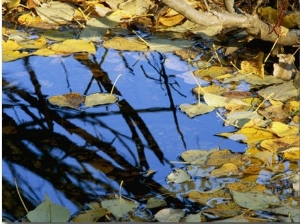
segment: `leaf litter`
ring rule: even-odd
[[[195,71],[194,75],[214,84],[214,88],[197,86],[194,91],[198,96],[198,104],[183,104],[178,107],[192,118],[216,110],[217,115],[223,119],[225,125],[231,125],[237,128],[234,132],[217,134],[221,136],[244,142],[248,147],[243,154],[234,153],[226,149],[195,149],[186,151],[181,156],[186,166],[176,169],[167,176],[168,185],[177,185],[182,186],[188,183],[197,183],[197,178],[209,185],[213,180],[222,182],[219,187],[207,187],[204,192],[191,188],[186,192],[182,192],[189,199],[208,207],[195,214],[189,214],[185,217],[186,212],[181,209],[164,208],[146,220],[171,221],[178,222],[182,220],[200,222],[204,219],[219,220],[226,222],[253,221],[260,220],[252,217],[250,212],[265,211],[290,221],[299,222],[299,201],[295,196],[299,196],[299,168],[297,164],[299,160],[299,103],[298,98],[299,84],[292,80],[293,75],[296,71],[293,66],[294,56],[287,54],[278,54],[279,63],[274,63],[274,75],[266,75],[264,70],[263,53],[259,52],[256,56],[251,59],[242,61],[240,70],[235,73],[233,67],[211,65],[209,61],[197,61],[199,69]],[[47,3],[48,10],[43,12],[44,5],[35,8],[40,17],[33,17],[28,14],[18,18],[22,24],[33,27],[41,27],[52,30],[57,27],[56,23],[67,23],[74,19],[87,21],[87,27],[82,30],[79,41],[71,38],[72,34],[66,33],[65,37],[57,39],[56,34],[49,32],[44,35],[47,39],[65,42],[50,42],[41,36],[33,40],[25,41],[21,38],[13,38],[13,34],[6,34],[12,38],[6,41],[2,40],[3,50],[3,62],[10,61],[33,55],[47,56],[55,54],[66,54],[85,51],[91,54],[95,53],[95,45],[92,41],[97,42],[107,34],[107,28],[112,28],[112,32],[119,32],[115,28],[125,19],[142,15],[152,6],[150,1],[145,1],[141,8],[118,8],[116,2],[107,0],[106,3],[109,7],[96,3],[95,11],[103,16],[97,22],[77,12],[78,10],[66,3],[53,2]],[[142,204],[131,199],[127,199],[121,196],[114,195],[113,199],[104,199],[99,206],[77,216],[73,221],[96,221],[104,216],[111,215],[120,220],[127,220],[134,216],[134,211]],[[115,95],[104,93],[96,93],[86,96],[76,92],[48,97],[49,104],[77,109],[84,103],[86,107],[115,103],[119,99]],[[139,51],[152,50],[166,51],[175,50],[180,43],[173,40],[159,41],[156,46],[156,39],[148,42],[143,41],[138,37],[130,39],[124,37],[117,46],[116,42],[109,43],[115,38],[103,41],[103,46],[120,50],[135,50]],[[69,214],[64,208],[53,203],[46,197],[45,201],[33,211],[26,216],[30,221],[47,222],[55,220],[64,222]],[[255,110],[252,104],[233,94],[230,98],[227,93],[234,91],[234,86],[243,80],[253,87],[259,89],[257,93],[262,102]],[[181,23],[182,18],[178,13],[168,12],[159,21],[167,26],[173,26]],[[149,200],[148,209],[165,206],[164,200],[153,201]],[[173,29],[177,30],[191,28],[187,21]],[[179,48],[191,46],[194,42],[186,41]],[[216,108],[224,108],[225,113],[219,114]],[[63,214],[56,217],[49,216],[54,210],[56,214]],[[125,4],[137,5],[137,1],[129,1]],[[274,101],[283,102],[279,105],[273,105]],[[290,184],[282,185],[282,181],[288,181]],[[57,15],[57,7],[63,12]],[[204,103],[199,101],[202,94]],[[204,32],[216,32],[212,29]],[[123,44],[129,40],[128,46]],[[43,17],[43,13],[49,16]],[[106,8],[101,11],[100,7]],[[124,31],[119,29],[120,34]]]

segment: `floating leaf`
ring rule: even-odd
[[[147,209],[156,208],[160,207],[168,205],[167,204],[167,202],[165,200],[157,198],[151,198],[147,200],[146,207]]]
[[[123,199],[122,197],[114,199],[106,200],[105,200],[101,202],[102,207],[106,209],[113,214],[116,219],[118,220],[124,216],[128,215],[128,213],[133,211],[134,209],[138,207],[138,203],[135,202],[135,201]]]
[[[2,61],[5,62],[11,61],[26,57],[30,55],[29,53],[24,51],[24,52],[9,50],[3,50],[2,53]]]
[[[272,122],[267,130],[275,134],[280,137],[282,137],[292,135],[297,135],[299,132],[299,127],[295,126],[288,125],[280,122]]]
[[[198,86],[194,88],[193,87],[193,92],[196,94],[202,94],[202,95],[206,93],[212,93],[210,94],[220,95],[226,92],[226,88],[219,86],[215,85],[211,85],[209,86],[201,87],[201,88]]]
[[[61,43],[52,44],[50,47],[53,51],[67,53],[86,52],[91,53],[95,53],[96,51],[95,47],[93,43],[87,40],[82,40],[72,39],[68,39],[70,40],[66,40]]]
[[[236,176],[241,175],[241,171],[239,169],[235,164],[231,163],[224,163],[220,168],[212,170],[210,173],[211,176],[221,177],[232,176]]]
[[[227,114],[226,117],[226,122],[228,122],[230,124],[234,124],[238,122],[239,120],[243,120],[247,119],[247,123],[250,120],[257,119],[261,120],[264,118],[255,111],[239,111],[237,112],[232,112]]]
[[[118,50],[133,51],[146,51],[147,49],[147,45],[143,42],[135,38],[134,38],[115,37],[114,38],[107,40],[103,42],[103,46],[106,48],[110,48]]]
[[[233,153],[229,150],[224,149],[216,152],[212,152],[208,157],[206,163],[207,166],[220,166],[226,163],[230,163],[234,164],[238,166],[241,166],[250,161],[249,160],[246,156],[245,156],[238,153]]]
[[[191,47],[194,43],[194,41],[190,40],[182,40],[184,39],[179,40],[175,40],[163,38],[156,37],[149,40],[147,40],[148,45],[149,45],[151,50],[153,51],[164,52],[173,52],[173,51],[182,49],[187,47]]]
[[[270,86],[264,89],[259,90],[258,93],[261,96],[265,98],[269,97],[272,93],[271,99],[278,100],[282,101],[287,100],[293,97],[297,97],[298,95],[298,91],[295,87],[292,80],[281,84],[277,85]]]
[[[207,202],[212,199],[215,198],[223,198],[226,200],[230,200],[231,198],[231,194],[222,189],[219,189],[219,190],[212,192],[202,192],[195,190],[190,191],[187,195],[189,199],[190,199],[203,205],[207,205]]]
[[[81,213],[72,219],[72,222],[97,222],[99,219],[109,213],[108,212],[105,208],[97,208],[95,209],[89,210],[85,212]]]
[[[253,210],[257,210],[264,209],[268,208],[271,205],[278,205],[279,203],[279,199],[277,195],[273,195],[259,192],[241,192],[233,190],[230,190],[234,200],[239,206]]]
[[[38,223],[45,222],[67,222],[70,217],[70,211],[66,208],[52,202],[46,194],[45,199],[45,201],[39,205],[32,211],[31,211],[27,214],[27,218],[32,222],[40,222]]]
[[[229,104],[236,104],[241,105],[250,106],[249,104],[244,102],[243,100],[239,99],[224,97],[213,94],[207,92],[205,93],[204,94],[204,100],[209,106],[218,107],[224,107],[228,105]]]
[[[155,214],[155,218],[160,222],[179,222],[181,218],[185,215],[185,211],[181,209],[178,209],[166,208],[161,210]]]
[[[211,106],[210,106],[200,103],[196,103],[198,104],[182,104],[178,107],[187,114],[190,118],[213,111],[216,108]]]
[[[201,216],[202,212],[199,212],[195,214],[190,214],[187,216],[185,221],[188,222],[200,223],[201,221]]]
[[[231,190],[234,190],[242,193],[245,192],[253,191],[254,192],[264,192],[268,189],[263,185],[255,182],[234,182],[226,185],[226,189],[227,188]]]
[[[185,171],[181,169],[175,169],[174,171],[167,176],[168,183],[181,183],[189,181],[191,181],[191,178],[189,174]]]
[[[194,165],[203,165],[205,162],[209,154],[216,151],[219,151],[219,148],[214,148],[210,150],[188,150],[184,152],[181,154],[181,158],[186,162],[189,162]]]
[[[84,96],[83,96],[79,93],[74,92],[72,93],[65,94],[61,95],[58,95],[52,96],[48,98],[48,102],[54,105],[62,107],[69,107],[75,109],[79,109],[80,105],[84,102]]]
[[[118,97],[116,95],[108,93],[96,93],[86,96],[85,101],[85,106],[87,107],[91,107],[106,104],[110,104],[114,103],[118,101]]]

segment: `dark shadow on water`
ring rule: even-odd
[[[174,159],[189,147],[196,147],[195,139],[199,139],[199,134],[193,130],[194,124],[185,124],[192,120],[177,110],[177,105],[183,102],[189,103],[194,99],[185,97],[193,86],[179,82],[178,78],[173,81],[169,81],[173,71],[165,68],[165,55],[158,53],[121,53],[102,49],[94,56],[79,54],[63,58],[59,63],[48,65],[56,59],[32,57],[4,64],[3,77],[3,109],[2,114],[3,148],[3,214],[14,219],[20,218],[26,214],[16,193],[14,177],[18,182],[27,209],[32,210],[42,201],[46,193],[50,195],[50,199],[65,206],[74,212],[85,203],[96,199],[102,195],[117,192],[120,184],[124,180],[122,193],[130,197],[144,198],[163,194],[171,207],[184,207],[181,199],[174,197],[165,184],[164,175],[172,170],[173,165],[168,160]],[[47,97],[72,91],[87,95],[96,92],[110,92],[118,71],[124,74],[112,93],[119,95],[120,100],[117,104],[79,110],[52,107],[47,101]],[[158,177],[148,177],[141,175],[149,169],[157,169]],[[215,141],[217,136],[205,143],[203,147],[210,147],[210,141]],[[164,169],[163,174],[158,173]],[[50,76],[45,76],[46,71]]]

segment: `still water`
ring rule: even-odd
[[[2,165],[3,187],[3,216],[8,219],[17,220],[26,214],[21,202],[18,197],[15,185],[15,179],[21,194],[28,209],[31,210],[44,200],[46,193],[53,202],[66,207],[73,213],[79,210],[84,204],[105,195],[119,191],[120,182],[124,181],[121,194],[134,198],[142,198],[149,195],[158,197],[169,190],[166,177],[178,164],[174,164],[170,161],[176,161],[181,153],[189,149],[210,149],[215,147],[228,148],[235,152],[244,151],[246,146],[214,135],[221,132],[234,130],[230,127],[223,127],[221,119],[217,117],[215,111],[192,119],[179,110],[178,106],[183,103],[193,103],[197,102],[191,91],[196,85],[190,73],[193,69],[174,55],[155,52],[121,52],[99,48],[95,56],[81,54],[51,57],[40,57],[34,56],[3,64],[2,88],[3,158]],[[119,101],[114,104],[76,110],[56,107],[47,102],[47,97],[74,92],[86,95],[98,92],[111,92],[114,80],[121,74],[113,93],[119,96]],[[175,207],[180,206],[181,199],[174,197],[165,200]],[[154,175],[147,176],[143,173],[149,170],[155,170]]]

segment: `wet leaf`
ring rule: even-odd
[[[210,150],[188,150],[184,152],[181,154],[181,158],[186,162],[190,162],[190,164],[197,165],[203,165],[205,162],[209,154],[216,151],[219,151],[219,148],[214,148]]]
[[[39,205],[33,210],[31,211],[27,214],[27,218],[32,222],[67,222],[70,217],[70,211],[66,208],[57,204],[52,202],[46,194],[45,199],[45,201]]]
[[[288,135],[290,136],[285,136],[281,138],[277,138],[265,140],[260,143],[260,146],[265,149],[266,149],[271,152],[276,153],[277,153],[288,148],[289,147],[299,146],[299,136],[295,135]]]
[[[241,62],[241,72],[246,74],[251,73],[256,75],[262,78],[264,78],[264,65],[262,61],[264,54],[263,52],[259,52],[255,57],[249,60],[245,60]]]
[[[123,16],[127,18],[127,17],[131,18],[130,17],[137,15],[139,16],[147,12],[147,10],[151,7],[152,3],[150,0],[142,0],[144,1],[138,0],[128,0],[128,1],[120,3],[119,5],[119,9],[120,9]]]
[[[167,202],[165,200],[157,198],[151,198],[147,200],[146,207],[148,209],[162,207],[167,205]]]
[[[71,21],[75,12],[75,9],[70,5],[66,3],[62,3],[57,1],[52,1],[45,4],[41,5],[41,7],[35,7],[36,13],[40,16],[43,21],[50,23],[55,23],[64,24]]]
[[[42,48],[40,49],[39,49],[33,52],[32,55],[47,56],[55,55],[57,54],[56,52],[51,50],[52,49],[46,48]]]
[[[258,93],[261,96],[265,98],[271,95],[272,93],[271,99],[283,101],[290,99],[290,98],[298,96],[298,91],[295,87],[292,80],[281,84],[268,87],[264,89],[259,90]]]
[[[2,50],[5,51],[5,50],[8,51],[8,50],[10,51],[17,50],[21,49],[21,45],[20,47],[19,44],[16,42],[12,40],[8,40],[6,41],[2,40]]]
[[[168,183],[185,183],[183,182],[191,181],[191,178],[189,174],[185,171],[181,169],[175,169],[174,171],[167,176],[167,179]]]
[[[90,107],[107,104],[111,104],[114,103],[118,101],[118,97],[116,95],[108,93],[96,93],[86,96],[85,101],[85,105],[86,107]]]
[[[255,182],[234,182],[226,185],[226,189],[227,188],[231,190],[234,190],[242,193],[245,192],[251,192],[249,191],[256,192],[264,192],[268,189],[263,185]]]
[[[91,53],[95,53],[96,51],[94,44],[87,40],[83,40],[71,39],[70,40],[66,40],[61,43],[52,44],[50,47],[53,51],[66,53],[85,52]]]
[[[84,96],[83,96],[79,93],[74,92],[72,93],[65,94],[61,95],[58,95],[52,96],[48,98],[48,102],[54,105],[62,107],[67,107],[75,109],[79,109],[80,105],[84,102]]]
[[[165,26],[173,26],[178,24],[182,22],[185,18],[185,17],[180,14],[177,14],[177,15],[166,17],[160,17],[158,21]]]
[[[210,173],[211,176],[221,177],[234,176],[238,176],[242,174],[238,167],[235,164],[231,163],[225,163],[219,168],[212,170]]]
[[[216,108],[211,106],[210,106],[200,103],[196,103],[198,104],[182,104],[178,107],[183,111],[191,118],[195,117],[196,116],[210,112],[214,110]]]
[[[58,30],[45,30],[47,31],[43,32],[43,36],[48,39],[58,41],[63,41],[65,40],[74,38],[76,34],[74,31],[68,30],[62,30],[64,31]]]
[[[99,219],[107,214],[108,214],[107,210],[103,208],[97,208],[95,209],[89,210],[85,212],[81,213],[74,218],[73,217],[72,222],[97,222]]]
[[[146,41],[149,44],[150,48],[152,51],[165,52],[173,52],[173,51],[182,49],[187,47],[191,47],[194,43],[194,41],[188,40],[174,40],[170,39],[162,38],[157,37]]]
[[[106,48],[110,48],[118,50],[133,51],[145,51],[148,49],[147,45],[143,42],[135,38],[134,38],[115,37],[114,38],[107,40],[103,42],[103,46]]]
[[[160,222],[179,222],[181,218],[185,215],[185,211],[181,210],[183,209],[178,209],[166,208],[161,210],[155,214],[155,219],[156,219]]]
[[[9,50],[3,50],[2,53],[2,61],[5,62],[12,61],[22,58],[26,57],[30,55],[29,53],[24,51],[24,52]]]
[[[216,78],[217,77],[233,71],[233,69],[229,67],[211,66],[212,67],[196,70],[194,73],[194,75],[199,77],[202,78],[207,76],[212,78]]]
[[[230,98],[220,96],[206,92],[205,94],[204,92],[204,100],[207,104],[207,105],[215,107],[224,107],[231,104],[236,104],[241,105],[250,106],[249,104],[244,102],[244,101],[240,99]]]
[[[261,142],[263,140],[274,138],[274,135],[268,131],[256,128],[244,128],[232,133],[223,133],[217,134],[217,135],[229,138],[236,141],[241,141],[246,143],[249,145],[254,145]]]
[[[219,190],[212,192],[202,192],[195,190],[190,191],[187,195],[189,199],[190,199],[203,205],[207,205],[207,202],[212,199],[215,198],[222,198],[226,200],[231,200],[231,194],[222,189],[219,189]]]
[[[273,122],[272,122],[267,130],[271,132],[272,133],[276,134],[277,136],[282,137],[291,135],[295,135],[299,134],[299,127],[297,126],[293,126],[289,125],[279,122],[275,122],[277,121]]]
[[[209,155],[207,160],[206,163],[207,166],[221,166],[226,163],[230,163],[240,166],[244,165],[244,164],[249,162],[249,159],[245,156],[241,154],[237,153],[233,153],[229,150],[224,149],[216,152],[213,152]]]
[[[220,218],[232,217],[233,216],[238,215],[241,211],[242,208],[232,201],[228,201],[224,203],[222,200],[220,204],[216,201],[219,199],[215,198],[217,199],[212,198],[210,204],[209,202],[207,203],[212,205],[209,207],[214,207],[212,208],[207,208],[203,210],[203,214],[210,213],[208,214],[212,214]],[[216,204],[217,203],[219,204]]]
[[[279,204],[279,200],[278,196],[259,192],[241,192],[233,190],[230,190],[234,200],[239,206],[253,210],[257,210],[264,209],[268,208],[271,205],[277,205]]]
[[[290,148],[286,150],[283,151],[283,158],[292,162],[298,162],[300,157],[300,148],[298,147],[294,147]]]
[[[124,199],[122,197],[114,199],[106,200],[105,200],[101,202],[102,207],[106,209],[113,214],[116,219],[118,220],[124,216],[127,216],[129,212],[133,211],[134,209],[138,207],[138,203],[135,202],[135,201]]]
[[[185,221],[187,222],[191,222],[200,223],[201,221],[201,213],[203,212],[201,212],[194,214],[190,214],[187,216]]]
[[[206,93],[209,93],[217,95],[221,95],[226,92],[226,88],[220,86],[214,85],[209,85],[211,86],[200,87],[202,88],[198,87],[200,86],[193,88],[193,92],[196,94],[202,94],[202,95]]]

